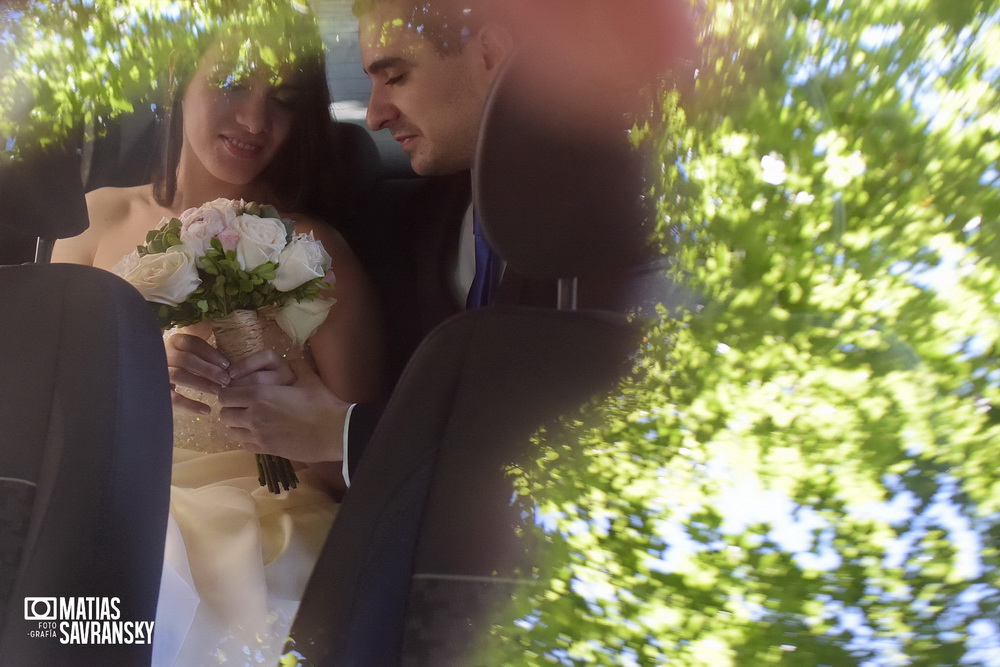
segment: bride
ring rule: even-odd
[[[207,331],[197,326],[165,337],[170,376],[174,389],[175,441],[169,524],[153,648],[153,665],[275,664],[313,566],[337,509],[335,497],[342,487],[339,466],[297,466],[299,487],[276,495],[258,484],[254,455],[232,442],[218,418],[214,396],[222,387],[248,383],[290,383],[288,365],[275,363],[280,356],[305,357],[336,395],[355,401],[379,399],[379,338],[372,290],[356,258],[338,233],[308,213],[321,208],[313,195],[336,183],[315,183],[323,162],[336,158],[336,146],[329,148],[329,100],[315,19],[290,10],[267,19],[277,37],[267,44],[254,32],[254,44],[237,34],[247,26],[222,27],[205,35],[200,57],[178,58],[171,65],[170,100],[161,130],[162,161],[150,185],[128,188],[102,188],[86,195],[91,224],[87,232],[56,244],[53,261],[80,263],[109,269],[145,239],[145,234],[161,220],[220,197],[272,204],[296,222],[296,233],[311,231],[331,255],[337,284],[329,295],[337,300],[323,324],[312,334],[304,350],[296,350],[276,327],[271,327],[272,356],[263,355],[255,372],[231,381],[228,360],[209,344]]]

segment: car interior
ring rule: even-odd
[[[474,190],[485,230],[494,239],[498,253],[524,277],[562,282],[563,301],[557,309],[502,306],[469,311],[449,319],[420,345],[396,386],[318,564],[293,628],[290,647],[312,664],[417,665],[474,664],[477,639],[489,627],[494,613],[523,585],[531,585],[532,555],[516,537],[519,521],[506,468],[531,455],[530,438],[537,429],[612,387],[627,370],[628,354],[638,346],[638,324],[621,311],[575,308],[570,295],[580,278],[628,268],[645,260],[640,211],[621,206],[641,181],[629,178],[642,158],[624,147],[616,157],[575,150],[528,118],[518,100],[525,61],[514,60],[495,87],[482,125]],[[555,238],[583,227],[594,233],[591,240],[558,244],[562,251],[538,252],[540,225]],[[612,230],[624,238],[616,252],[608,250]],[[545,189],[531,187],[549,173]]]
[[[357,36],[364,0],[0,0],[0,665],[444,667],[511,665],[1000,665],[1000,400],[1000,1],[603,0],[461,0],[461,22],[434,0],[376,13]],[[271,367],[247,374],[211,349],[207,330],[236,309],[264,311]],[[487,33],[506,69],[496,79],[474,42],[472,78],[440,78],[431,102],[408,84]],[[179,264],[182,285],[154,306],[120,276],[72,260],[132,272],[146,256]],[[62,620],[77,630],[147,629],[132,641],[60,642]],[[105,187],[144,186],[165,162],[177,169],[155,187],[90,195],[95,234],[63,245],[88,229],[88,194]],[[328,326],[279,333],[276,309],[289,304]],[[510,11],[512,33],[477,31],[482,8]],[[267,225],[271,237],[253,265],[241,258],[249,233]],[[507,269],[477,301],[482,253]],[[300,486],[283,493],[268,474],[291,457]],[[194,413],[179,413],[180,389],[218,394]],[[310,274],[286,291],[265,275]],[[112,623],[88,603],[120,604]],[[287,217],[314,226],[316,238],[296,234]],[[313,13],[326,48],[323,84]],[[177,322],[205,324],[195,332],[163,331]],[[136,249],[134,244],[162,214],[171,215]],[[292,244],[315,257],[286,263]],[[217,305],[239,291],[257,302]],[[368,105],[384,130],[367,128]]]
[[[6,664],[139,664],[148,660],[149,645],[95,645],[83,647],[38,641],[30,636],[29,613],[45,618],[45,598],[119,597],[130,616],[153,619],[156,607],[168,507],[172,421],[162,334],[145,300],[128,284],[108,272],[86,266],[45,263],[52,240],[78,234],[87,221],[77,154],[68,152],[23,165],[25,171],[3,173],[4,226],[38,237],[39,262],[0,266],[0,294],[5,308],[5,326],[0,327],[0,423],[4,441],[0,452],[0,654]],[[29,609],[29,601],[37,599],[43,606]]]
[[[393,392],[310,581],[286,648],[315,665],[464,665],[474,658],[478,638],[488,631],[493,613],[530,581],[533,554],[517,537],[519,521],[507,469],[531,454],[531,436],[540,428],[611,388],[624,373],[639,340],[635,309],[671,294],[647,246],[641,195],[643,160],[614,122],[605,124],[606,140],[583,145],[549,129],[524,102],[534,91],[519,86],[532,66],[516,58],[491,95],[479,140],[473,198],[499,255],[524,276],[554,285],[547,307],[504,306],[461,313],[440,326],[409,359],[390,359]],[[18,538],[0,546],[16,578],[0,583],[0,655],[24,657],[11,664],[69,664],[40,653],[50,644],[23,640],[17,621],[24,591],[50,591],[55,595],[98,595],[127,571],[134,618],[153,618],[169,487],[170,409],[161,335],[142,299],[120,279],[93,268],[45,264],[52,240],[77,235],[86,221],[83,192],[106,185],[124,186],[149,182],[155,121],[153,110],[142,109],[111,124],[99,139],[21,174],[3,175],[0,294],[25,327],[1,329],[0,429],[14,446],[2,448],[2,520]],[[372,274],[391,281],[393,256],[383,250],[394,226],[419,217],[423,208],[455,195],[445,180],[417,178],[394,142],[376,139],[356,121],[366,94],[349,57],[327,56],[351,74],[330,82],[342,117],[336,130],[351,156],[367,206],[340,229]],[[335,46],[357,59],[355,29],[344,3],[322,3],[321,22]],[[59,198],[40,196],[29,187],[40,177],[63,184]],[[108,375],[90,392],[79,391],[83,377],[92,383],[98,368]],[[75,571],[52,554],[73,551]],[[599,97],[599,90],[582,90],[579,106]],[[66,299],[68,289],[93,296],[93,300]],[[77,571],[84,561],[96,564],[85,578]],[[128,471],[131,484],[108,483],[123,476]],[[140,664],[148,647],[133,647]],[[107,664],[95,650],[91,664]],[[103,456],[81,458],[98,448]]]

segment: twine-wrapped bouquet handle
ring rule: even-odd
[[[236,310],[226,316],[212,320],[212,328],[215,335],[217,348],[231,361],[239,361],[265,349],[263,326],[256,310]],[[274,494],[297,486],[298,480],[290,461],[282,457],[257,453],[256,458],[259,483]]]

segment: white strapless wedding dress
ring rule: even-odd
[[[186,667],[276,665],[303,592],[338,508],[320,480],[298,465],[299,487],[275,495],[259,485],[254,455],[229,440],[214,411],[212,415],[204,417],[179,409],[175,414],[175,437],[169,519],[162,578],[154,632],[152,667]],[[276,326],[267,326],[269,339],[276,348],[287,352],[288,341]],[[198,398],[214,404],[214,396]]]

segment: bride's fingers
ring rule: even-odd
[[[174,407],[195,412],[201,414],[208,414],[212,411],[208,405],[185,396],[173,390],[171,392],[171,402]]]
[[[223,355],[201,338],[187,334],[174,334],[167,339],[165,346],[168,366],[181,369],[193,375],[204,377],[223,387],[229,383],[229,374],[227,370],[231,364]]]
[[[268,349],[254,354],[233,364],[228,373],[234,386],[290,384],[295,381],[296,375],[287,361],[273,350]]]
[[[201,337],[183,333],[177,333],[168,337],[165,341],[165,345],[169,359],[172,350],[192,354],[214,365],[224,368],[229,367],[229,360],[220,352]]]
[[[218,394],[220,389],[229,384],[229,379],[228,374],[223,373],[220,381],[216,381],[191,372],[182,368],[174,367],[168,367],[168,373],[169,379],[172,384],[208,393]]]

